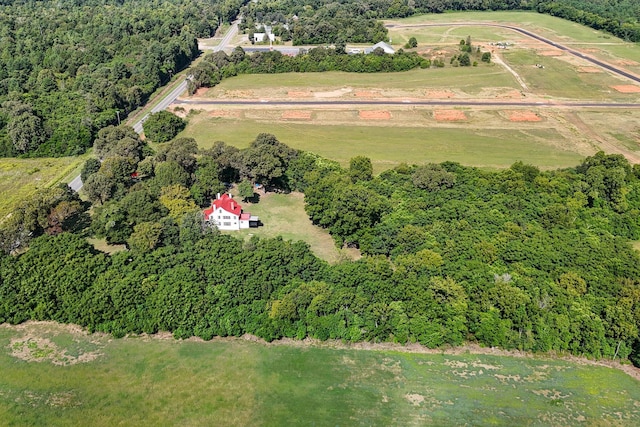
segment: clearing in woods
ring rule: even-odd
[[[196,103],[180,105],[187,110],[204,110],[216,118],[207,120],[201,115],[193,115],[183,135],[194,137],[205,148],[218,139],[243,148],[260,132],[270,132],[292,147],[312,151],[345,164],[351,156],[364,155],[372,157],[376,173],[403,162],[420,163],[450,160],[481,167],[498,168],[506,167],[519,160],[545,168],[574,166],[582,158],[600,151],[623,154],[633,163],[640,162],[640,141],[637,128],[628,125],[640,122],[640,110],[603,107],[569,107],[562,104],[576,102],[636,104],[640,86],[603,70],[584,60],[508,29],[481,24],[505,24],[523,28],[640,75],[640,51],[636,45],[573,23],[541,14],[513,12],[432,14],[387,22],[396,48],[400,48],[410,37],[416,37],[419,44],[416,50],[429,59],[446,58],[458,52],[460,40],[470,36],[473,46],[492,53],[497,62],[473,67],[450,67],[413,70],[401,73],[294,73],[271,75],[246,75],[227,79],[215,87],[188,100]],[[601,127],[584,127],[576,116],[601,116],[608,125]],[[342,104],[269,105],[269,101],[338,101]],[[518,102],[529,105],[481,106],[461,106],[467,101]],[[426,100],[451,102],[451,106],[418,106],[411,103]],[[356,102],[400,101],[406,105],[363,105]],[[262,102],[242,105],[223,104],[225,100]],[[408,24],[457,24],[409,27]],[[508,42],[507,49],[498,49],[497,42]],[[206,101],[216,101],[220,104],[207,105]]]
[[[472,422],[477,425],[539,425],[543,426],[590,425],[634,426],[640,424],[640,388],[637,380],[621,371],[582,360],[568,361],[541,357],[518,357],[489,354],[493,350],[470,347],[445,351],[387,345],[358,344],[351,347],[338,342],[278,341],[268,344],[248,336],[243,338],[219,338],[206,342],[196,339],[177,341],[167,334],[116,339],[100,334],[88,334],[79,328],[47,322],[29,322],[16,326],[0,325],[0,415],[7,425],[83,425],[90,419],[93,426],[131,425],[304,425],[314,420],[326,425],[463,425]]]

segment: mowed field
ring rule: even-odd
[[[474,67],[450,67],[384,74],[318,73],[238,76],[224,81],[210,90],[201,90],[179,107],[202,112],[191,115],[191,121],[183,135],[194,137],[202,147],[207,147],[219,140],[244,148],[261,132],[273,133],[283,142],[293,147],[318,153],[346,165],[352,156],[369,155],[377,172],[401,163],[423,163],[450,160],[481,167],[504,168],[519,160],[546,168],[573,166],[583,158],[600,150],[622,154],[635,164],[640,161],[640,109],[599,107],[577,108],[569,105],[576,102],[636,104],[640,96],[640,86],[604,71],[582,60],[505,28],[482,26],[478,23],[505,24],[519,26],[636,73],[640,52],[638,46],[570,22],[535,13],[497,12],[493,13],[456,13],[418,17],[388,22],[395,47],[399,48],[412,35],[419,40],[418,52],[428,58],[442,57],[456,52],[461,39],[471,36],[472,44],[492,53],[495,62]],[[469,101],[532,103],[530,105],[466,106],[460,104]],[[450,103],[436,106],[421,106],[414,103],[428,100]],[[275,105],[268,102],[285,100],[308,103],[300,105]],[[366,102],[393,101],[401,105],[373,105]],[[225,101],[254,101],[251,105],[225,104]],[[509,42],[509,49],[500,49],[490,43]],[[327,101],[340,101],[339,105],[318,105]],[[406,27],[417,24],[434,26]],[[438,25],[446,22],[460,25]]]
[[[388,349],[366,350],[349,349],[339,343],[309,344],[297,342],[267,344],[239,339],[218,339],[208,342],[139,337],[114,340],[104,335],[88,335],[79,329],[50,323],[28,323],[15,327],[0,324],[0,417],[3,425],[46,425],[50,426],[83,425],[102,426],[125,425],[147,426],[168,425],[263,426],[304,425],[349,426],[353,425],[454,426],[458,425],[631,426],[640,424],[640,388],[636,380],[619,370],[558,360],[458,353],[408,353]]]
[[[61,182],[65,182],[72,175],[77,175],[87,156],[77,157],[28,159],[0,158],[0,223],[17,204],[38,190],[56,185]]]

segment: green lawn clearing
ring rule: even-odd
[[[353,350],[340,345],[267,344],[236,339],[217,339],[207,342],[138,337],[115,340],[103,335],[87,335],[78,329],[49,323],[29,323],[18,327],[0,326],[0,417],[3,425],[92,426],[133,425],[138,426],[176,425],[260,426],[311,425],[333,426],[386,425],[420,426],[427,425],[450,426],[469,425],[540,426],[601,425],[634,426],[640,423],[640,389],[638,381],[616,369],[542,358],[520,358],[471,354],[430,354],[408,353],[391,350]]]
[[[242,236],[247,239],[253,236],[264,238],[271,238],[279,236],[286,240],[297,241],[301,240],[307,243],[315,255],[331,263],[335,263],[344,260],[357,258],[359,255],[356,249],[338,249],[328,232],[312,224],[304,209],[304,197],[302,193],[293,192],[289,194],[269,193],[261,195],[258,203],[242,202],[244,211],[259,216],[263,226],[239,231],[227,232],[235,236]]]

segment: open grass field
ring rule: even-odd
[[[304,194],[294,192],[289,194],[283,194],[269,193],[261,195],[259,202],[254,204],[242,201],[243,210],[259,217],[264,226],[237,231],[224,232],[236,237],[241,236],[247,239],[254,235],[263,238],[271,238],[280,236],[285,240],[297,241],[301,240],[307,243],[315,255],[331,263],[335,263],[344,260],[358,258],[360,253],[355,249],[338,249],[328,232],[312,224],[304,209]]]
[[[598,151],[623,154],[633,163],[640,162],[640,134],[637,126],[640,110],[596,107],[577,109],[556,104],[569,101],[637,103],[640,94],[632,90],[640,87],[579,59],[505,28],[479,26],[480,22],[520,26],[598,58],[640,73],[640,50],[637,46],[579,25],[541,14],[514,12],[467,12],[422,16],[388,22],[394,45],[400,48],[411,35],[419,40],[418,52],[428,57],[457,53],[459,41],[469,35],[474,45],[493,52],[495,62],[474,67],[452,67],[383,74],[319,73],[237,76],[191,98],[196,104],[185,104],[186,109],[203,109],[203,113],[193,116],[183,135],[193,137],[205,148],[219,140],[244,148],[261,132],[273,133],[283,142],[295,148],[312,151],[345,164],[356,154],[371,157],[376,173],[403,162],[412,163],[437,162],[449,160],[480,167],[503,168],[519,160],[545,168],[573,166],[582,158]],[[538,103],[529,107],[456,107],[456,103],[470,100]],[[341,101],[342,105],[269,105],[270,100]],[[347,104],[351,100],[360,102],[392,100],[406,102],[407,106],[382,106]],[[448,101],[452,106],[416,106],[409,103],[427,100]],[[463,23],[461,27],[451,25],[410,28],[401,25]],[[255,105],[224,105],[226,101],[253,100]],[[505,51],[490,44],[507,40],[511,45]],[[214,100],[222,103],[217,105],[198,104],[198,100]]]
[[[13,158],[0,158],[0,222],[21,201],[40,189],[54,186],[61,182],[66,182],[78,174],[81,167],[87,157],[86,156],[59,158],[21,159]]]
[[[378,173],[402,163],[417,164],[430,162],[455,161],[469,165],[492,168],[505,168],[519,160],[546,168],[575,166],[583,156],[596,151],[587,145],[579,147],[564,139],[563,135],[554,129],[548,127],[550,123],[511,123],[507,117],[493,113],[467,113],[471,121],[476,121],[477,125],[467,123],[443,124],[436,121],[430,112],[414,112],[415,121],[411,123],[397,123],[393,117],[411,114],[403,111],[391,111],[392,119],[384,123],[363,121],[354,113],[339,111],[333,113],[336,117],[329,117],[326,111],[317,113],[320,117],[309,122],[279,120],[279,112],[266,113],[259,119],[256,112],[252,111],[253,117],[229,118],[212,118],[203,113],[191,117],[189,124],[181,135],[195,138],[201,147],[208,147],[220,140],[239,147],[247,147],[260,131],[275,134],[280,141],[294,148],[313,152],[337,161],[346,166],[351,158],[358,155],[365,155],[371,158],[374,166],[374,172]],[[503,128],[487,129],[482,123],[485,114],[492,120],[503,122]],[[342,120],[350,115],[354,117],[352,125]]]
[[[140,337],[115,340],[103,335],[87,335],[78,329],[49,323],[28,323],[16,327],[0,326],[0,416],[3,425],[83,425],[102,426],[125,425],[148,426],[165,425],[268,426],[297,425],[349,426],[354,425],[456,425],[631,426],[640,424],[640,390],[637,380],[615,369],[540,358],[519,358],[491,355],[399,352],[388,349],[366,350],[345,349],[338,345],[276,344],[270,345],[238,339],[218,339],[207,342]]]

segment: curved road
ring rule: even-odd
[[[132,126],[135,131],[140,134],[143,132],[143,124],[150,114],[164,110],[176,100],[187,88],[189,77],[187,77],[158,103],[158,104],[151,109],[151,112],[146,114]],[[229,44],[232,39],[238,32],[238,26],[239,20],[235,20],[232,24],[228,31],[218,45],[212,50],[217,51],[225,49]],[[68,185],[75,191],[79,191],[83,185],[80,175],[71,180]]]
[[[580,52],[531,32],[518,27],[502,24],[486,23],[480,22],[472,23],[447,23],[425,24],[387,25],[388,28],[417,28],[443,26],[488,26],[508,29],[517,32],[533,39],[537,40],[582,59],[616,74],[627,78],[637,83],[640,83],[640,76],[635,75],[612,65],[586,55]]]

